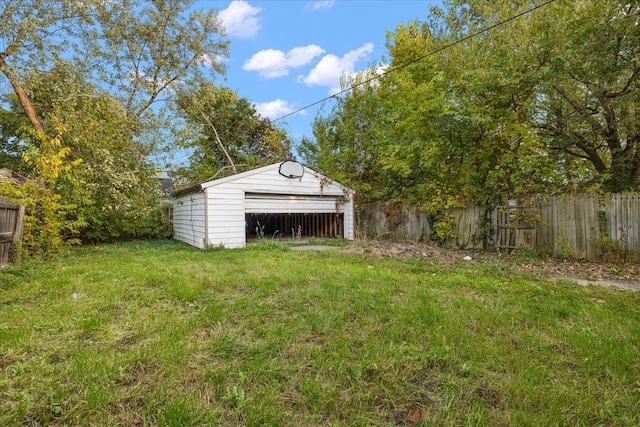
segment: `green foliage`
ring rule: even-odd
[[[0,106],[0,167],[6,168],[22,175],[26,175],[32,172],[29,166],[22,160],[22,153],[24,149],[21,138],[17,137],[19,130],[29,124],[24,117],[15,114],[11,111]]]
[[[82,75],[70,64],[60,63],[47,74],[30,76],[26,83],[38,108],[38,115],[44,119],[45,130],[38,132],[39,138],[24,139],[28,134],[17,132],[10,137],[30,144],[23,154],[21,170],[28,169],[36,170],[39,175],[29,174],[33,179],[42,183],[40,191],[46,191],[65,208],[56,208],[59,219],[67,225],[59,229],[61,240],[90,242],[166,236],[169,225],[162,212],[159,187],[151,178],[153,171],[144,161],[144,156],[150,151],[148,147],[137,141],[128,126],[124,109],[115,99],[83,80]],[[43,144],[44,132],[54,132],[54,126],[64,127],[64,131],[55,140],[59,147],[60,153],[50,152]],[[60,167],[54,179],[42,178],[42,173],[32,160],[34,155],[42,162]],[[21,113],[19,106],[13,104],[13,115],[19,117]],[[27,231],[39,235],[45,235],[36,228]],[[62,159],[70,166],[61,168]]]
[[[599,252],[600,261],[616,265],[623,265],[631,260],[631,258],[628,252],[622,246],[620,242],[607,236],[603,236],[595,240],[594,243]]]
[[[640,93],[637,64],[640,57],[639,6],[634,3],[598,1],[555,2],[514,20],[508,20],[531,5],[511,2],[501,3],[470,0],[445,2],[443,9],[433,8],[430,21],[402,24],[387,36],[388,59],[387,73],[373,82],[374,68],[343,84],[343,88],[366,81],[340,98],[328,114],[320,113],[314,121],[314,140],[304,140],[299,150],[306,162],[356,188],[360,201],[414,202],[429,211],[479,204],[488,206],[510,198],[527,198],[538,193],[548,194],[586,190],[622,191],[637,188],[640,182],[640,137],[636,116]],[[453,43],[501,21],[509,22],[458,43]]]
[[[77,232],[84,224],[81,220],[69,221],[66,215],[71,206],[62,197],[51,190],[59,179],[60,175],[68,172],[79,165],[80,161],[68,161],[69,149],[61,144],[63,128],[58,128],[59,133],[58,137],[50,139],[41,131],[28,130],[27,146],[23,156],[23,161],[36,172],[35,178],[23,184],[16,184],[0,181],[0,195],[8,198],[25,206],[24,229],[24,236],[21,248],[25,255],[45,256],[58,251],[66,245],[75,243],[75,241],[62,239],[65,234]]]
[[[177,129],[181,147],[190,150],[190,164],[177,170],[174,176],[183,183],[199,182],[212,177],[223,168],[228,168],[227,173],[233,173],[234,169],[256,167],[291,158],[290,141],[285,131],[273,125],[266,119],[260,117],[251,103],[245,98],[239,97],[235,91],[225,87],[216,87],[213,83],[202,81],[196,86],[183,87],[176,95],[173,101],[175,113],[184,121],[184,127]]]
[[[442,213],[438,215],[433,215],[431,220],[432,226],[432,238],[437,242],[441,244],[445,244],[448,240],[456,238],[456,225],[455,218],[452,214],[446,213]]]
[[[136,237],[166,236],[169,225],[164,217],[156,183],[150,179],[154,169],[145,160],[158,146],[159,135],[166,135],[168,123],[163,109],[150,107],[160,100],[159,96],[177,84],[203,79],[225,71],[220,59],[227,55],[228,42],[221,38],[223,30],[214,10],[206,12],[193,10],[193,0],[107,2],[94,0],[80,2],[69,0],[54,1],[28,0],[19,2],[5,2],[0,5],[0,39],[7,41],[0,53],[0,77],[7,79],[14,91],[5,101],[8,108],[0,110],[0,160],[3,165],[31,178],[32,182],[18,189],[4,184],[3,192],[16,199],[24,200],[30,210],[25,236],[27,251],[45,253],[66,243],[81,241],[110,241]]]
[[[636,2],[610,1],[598,0],[556,4],[536,20],[537,31],[545,31],[547,40],[554,40],[546,46],[548,59],[540,73],[542,80],[538,105],[540,120],[534,122],[540,133],[548,140],[548,149],[559,154],[562,160],[571,160],[570,165],[579,171],[586,168],[585,183],[606,191],[621,192],[640,188],[640,129],[635,118],[640,97],[639,71],[637,65],[640,54],[640,6]]]
[[[221,38],[223,29],[214,9],[199,12],[192,9],[195,0],[173,0],[158,2],[135,0],[120,2],[59,0],[54,2],[38,0],[28,0],[19,2],[4,2],[1,6],[0,38],[8,42],[2,55],[5,65],[0,71],[20,85],[24,83],[21,79],[38,69],[51,69],[62,57],[70,58],[82,68],[84,78],[109,88],[109,93],[120,101],[125,108],[131,120],[141,119],[154,101],[176,81],[184,82],[225,71],[220,60],[227,55],[228,42]]]
[[[373,74],[365,73],[343,83],[343,88],[355,83],[362,84],[344,96],[335,100],[335,104],[330,114],[326,117],[319,116],[314,119],[313,130],[315,141],[303,139],[298,149],[306,165],[354,189],[359,202],[366,202],[385,198],[390,189],[386,182],[389,175],[381,166],[382,149],[385,145],[380,120],[384,115],[383,95],[377,85],[367,81]]]

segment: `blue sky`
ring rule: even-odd
[[[385,45],[387,31],[394,31],[400,23],[406,23],[416,19],[427,20],[430,6],[440,4],[440,0],[372,0],[334,0],[328,1],[278,0],[265,1],[239,0],[230,1],[202,0],[196,2],[195,7],[201,9],[215,9],[225,26],[230,44],[230,55],[226,61],[227,73],[224,79],[219,79],[217,83],[230,87],[255,105],[260,114],[273,120],[320,100],[338,91],[340,76],[360,71],[375,63],[379,63],[387,53]],[[320,107],[314,106],[275,123],[284,126],[296,144],[304,136],[312,137],[311,124]]]

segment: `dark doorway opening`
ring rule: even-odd
[[[290,239],[315,237],[320,238],[338,238],[344,236],[344,214],[340,213],[286,213],[256,214],[252,213],[250,214],[245,214],[245,218],[247,239],[260,238],[286,238]]]

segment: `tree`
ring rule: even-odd
[[[0,38],[5,48],[0,54],[0,75],[8,80],[13,90],[10,111],[4,110],[1,143],[2,155],[18,170],[25,172],[37,183],[38,197],[29,197],[35,192],[5,187],[3,193],[17,197],[21,194],[32,202],[30,214],[35,219],[46,205],[51,208],[46,221],[33,221],[41,228],[47,221],[69,224],[56,228],[64,237],[103,240],[142,235],[152,228],[153,196],[149,193],[151,168],[143,160],[154,148],[152,134],[165,124],[161,109],[151,107],[173,86],[215,75],[224,71],[220,59],[227,54],[227,42],[221,38],[223,30],[214,11],[204,12],[193,11],[194,0],[132,1],[25,0],[17,2],[7,1],[0,3]]]
[[[254,167],[291,158],[290,141],[285,131],[272,125],[267,119],[260,117],[246,98],[239,97],[235,91],[225,87],[217,87],[212,82],[203,81],[197,86],[184,87],[177,91],[174,101],[175,112],[185,121],[185,128],[181,129],[182,139],[181,147],[190,152],[190,165],[177,171],[175,176],[184,182],[195,182],[210,178],[223,168],[228,168],[235,172],[236,166],[241,164],[247,167]]]
[[[43,129],[43,124],[25,88],[24,79],[38,69],[46,71],[62,60],[73,62],[85,79],[108,89],[109,93],[120,100],[126,112],[126,118],[131,128],[136,130],[154,115],[150,105],[159,100],[160,95],[177,82],[185,82],[201,77],[208,71],[214,74],[224,71],[219,59],[227,54],[228,43],[218,37],[224,32],[214,10],[204,13],[190,10],[195,0],[169,0],[149,2],[130,0],[115,2],[96,0],[78,2],[74,0],[27,0],[18,2],[4,2],[1,9],[0,38],[6,42],[6,49],[0,53],[0,71],[9,81],[21,106],[34,129]]]
[[[410,202],[432,210],[475,203],[488,204],[518,192],[528,191],[531,183],[532,158],[545,159],[531,154],[538,149],[537,139],[521,119],[527,100],[517,101],[513,94],[529,91],[528,82],[516,79],[506,81],[486,80],[482,75],[505,67],[502,51],[493,55],[493,63],[486,59],[487,51],[475,48],[470,55],[468,47],[447,51],[446,58],[426,55],[447,41],[447,35],[436,35],[432,25],[422,24],[416,21],[400,27],[389,36],[387,45],[391,59],[385,75],[372,81],[375,71],[358,77],[367,84],[356,87],[339,100],[329,116],[317,118],[314,123],[315,144],[306,140],[300,152],[324,171],[331,167],[354,172],[346,181],[360,191],[361,200],[381,200],[393,202]],[[477,68],[473,66],[475,60],[481,63]],[[340,171],[331,171],[338,177]]]
[[[365,82],[374,76],[373,71],[369,73],[364,72],[352,79],[343,79],[341,88],[346,89],[354,85],[358,85],[354,89],[332,100],[334,105],[328,115],[323,118],[320,114],[314,119],[312,127],[315,140],[303,139],[298,147],[298,151],[307,165],[354,189],[360,201],[365,202],[384,197],[386,191],[385,178],[379,166],[379,151],[381,144],[377,123],[382,114],[380,89],[377,84]]]
[[[555,42],[544,74],[537,106],[539,113],[533,121],[541,136],[547,140],[550,152],[559,154],[562,160],[587,169],[586,183],[596,182],[606,191],[616,192],[640,189],[640,127],[639,122],[640,86],[640,6],[636,2],[599,1],[558,3],[538,26],[547,29]],[[550,25],[554,22],[563,22],[563,25]]]
[[[495,3],[476,0],[446,2],[443,9],[433,8],[430,21],[404,24],[388,35],[389,58],[385,73],[374,82],[365,77],[366,89],[360,86],[347,93],[327,116],[318,116],[314,123],[315,141],[304,140],[300,152],[323,171],[338,168],[361,192],[362,199],[413,202],[430,209],[477,204],[488,206],[510,198],[591,189],[622,191],[640,188],[640,161],[637,107],[640,93],[638,83],[640,34],[639,7],[634,3],[598,1],[554,2],[529,13],[521,14],[535,4],[518,2]],[[372,159],[360,179],[348,167],[361,167],[366,159]]]
[[[585,189],[601,189],[605,191],[624,191],[638,188],[640,175],[638,144],[637,108],[639,97],[638,74],[640,59],[639,5],[618,1],[578,1],[574,2],[555,2],[490,31],[461,45],[472,69],[480,72],[466,91],[467,99],[476,100],[478,95],[491,95],[486,99],[500,100],[500,93],[478,89],[500,86],[508,88],[503,99],[512,104],[514,116],[500,119],[508,126],[517,125],[528,133],[534,132],[538,139],[536,151],[543,159],[544,166],[540,170],[541,184],[563,191],[577,191]],[[505,3],[500,5],[471,0],[448,3],[446,12],[442,11],[447,37],[458,39],[515,15],[532,4]],[[466,85],[468,73],[458,68],[456,81]],[[448,52],[442,57],[446,62],[457,55]],[[488,105],[487,111],[498,111]]]
[[[554,191],[563,186],[563,180],[558,176],[541,140],[533,130],[530,121],[540,79],[539,71],[544,64],[544,45],[539,49],[532,32],[531,21],[523,17],[513,21],[507,20],[522,11],[522,6],[514,3],[491,4],[480,2],[455,2],[435,17],[442,17],[439,25],[432,21],[423,31],[438,33],[433,50],[448,43],[454,44],[438,55],[436,60],[445,84],[447,108],[436,120],[439,139],[434,150],[434,157],[439,160],[431,166],[446,173],[438,180],[448,185],[441,190],[445,204],[478,204],[489,206],[513,197],[523,197],[543,191]],[[508,23],[465,40],[467,36],[504,21]],[[399,29],[393,40],[397,45]]]
[[[21,128],[29,125],[24,114],[17,115],[13,112],[0,106],[0,164],[2,168],[7,168],[23,175],[31,174],[31,169],[25,164],[22,158],[23,148],[21,143],[21,139],[17,136]]]
[[[57,221],[64,224],[60,229],[66,239],[79,239],[83,241],[108,241],[130,237],[151,235],[159,229],[159,223],[152,227],[153,222],[158,220],[156,185],[150,178],[152,172],[151,167],[143,162],[148,148],[134,139],[132,130],[128,128],[125,111],[117,101],[102,90],[83,80],[83,76],[69,64],[60,63],[47,74],[35,74],[26,80],[33,104],[37,107],[36,112],[48,129],[57,129],[58,133],[55,139],[57,151],[40,146],[42,142],[52,144],[42,131],[19,131],[13,135],[5,134],[10,139],[20,140],[24,147],[20,162],[35,171],[29,175],[38,180],[40,171],[31,159],[41,159],[45,163],[48,155],[57,160],[59,166],[56,174],[50,173],[41,183],[57,201]],[[16,118],[22,117],[22,111],[16,100],[10,113]]]

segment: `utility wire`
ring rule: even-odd
[[[458,40],[442,46],[406,63],[385,71],[373,77],[353,85],[348,88],[319,100],[299,109],[272,120],[270,122],[275,122],[300,112],[304,110],[341,95],[352,90],[357,87],[378,79],[393,72],[396,72],[424,59],[484,33],[486,33],[500,26],[517,19],[523,16],[531,13],[556,1],[557,0],[549,0],[497,23],[483,29],[477,31]]]

